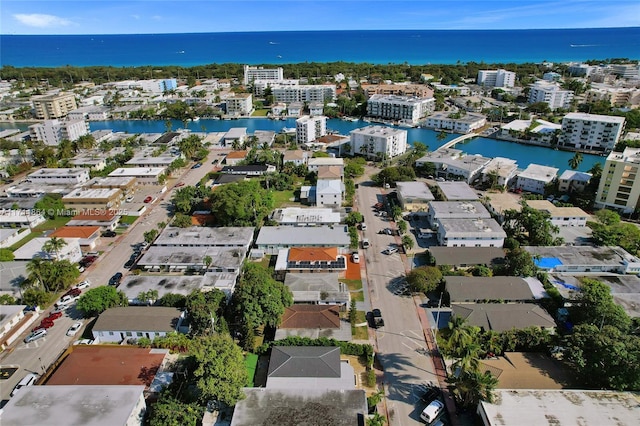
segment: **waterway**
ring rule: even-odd
[[[469,154],[476,154],[488,157],[504,157],[516,160],[519,167],[523,169],[532,163],[559,168],[561,172],[568,168],[568,161],[573,157],[574,153],[570,152],[479,137],[460,144],[455,147]],[[248,133],[252,133],[256,130],[271,130],[279,132],[285,127],[290,128],[295,128],[295,119],[277,120],[272,120],[264,118],[247,118],[234,120],[223,120],[201,119],[195,122],[188,122],[186,127],[195,132],[224,132],[234,127],[246,127]],[[91,131],[109,129],[117,132],[138,133],[161,133],[167,131],[166,121],[160,120],[113,120],[89,122]],[[416,141],[426,144],[432,151],[460,135],[448,133],[443,140],[438,140],[438,132],[432,130],[419,128],[406,128],[410,145]],[[348,121],[330,118],[327,122],[327,128],[341,134],[348,135],[350,131],[371,124],[360,120],[356,121]],[[605,157],[585,154],[578,170],[587,172],[596,162],[604,165]],[[10,123],[0,123],[0,129],[15,128],[26,129],[27,125],[21,123],[17,125]],[[174,130],[184,128],[184,122],[173,120],[170,127]]]

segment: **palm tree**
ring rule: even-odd
[[[39,257],[34,257],[27,263],[26,268],[29,275],[29,280],[35,282],[37,281],[40,287],[44,290],[44,282],[42,276],[44,260]]]
[[[576,170],[579,166],[583,160],[583,156],[580,152],[576,152],[574,156],[570,159],[568,160],[568,164],[572,170]]]
[[[42,248],[46,252],[50,254],[55,252],[55,259],[59,261],[59,253],[62,248],[68,244],[63,238],[54,237],[49,239],[46,243],[44,243]]]
[[[203,263],[205,266],[206,270],[208,270],[209,266],[212,264],[213,260],[211,256],[207,255],[203,257]]]
[[[477,371],[479,367],[481,347],[476,341],[461,347],[457,347],[456,350],[458,357],[458,359],[453,363],[454,369],[458,369],[461,374],[471,371]]]
[[[488,371],[481,373],[478,371],[468,371],[460,375],[452,376],[447,381],[454,386],[453,393],[455,399],[458,404],[465,408],[475,408],[480,401],[493,402],[493,397],[492,392],[497,385],[498,379]]]

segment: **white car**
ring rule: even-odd
[[[83,289],[88,288],[91,284],[89,280],[85,280],[75,285],[74,288],[79,289]]]
[[[71,305],[73,303],[80,298],[78,296],[64,295],[55,305],[56,307],[67,306]]]
[[[126,202],[128,203],[133,201],[134,199],[134,197],[132,196],[127,196],[125,199]]]
[[[10,394],[11,397],[15,396],[20,390],[21,388],[34,385],[38,377],[38,375],[33,373],[29,373],[16,385]]]
[[[77,322],[70,326],[66,333],[67,336],[74,336],[82,327],[82,322]]]
[[[398,248],[394,247],[388,247],[387,249],[383,250],[382,254],[390,255],[398,252]]]

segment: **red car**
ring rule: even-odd
[[[51,328],[54,324],[54,322],[52,321],[47,321],[45,318],[37,327],[32,330],[35,331],[39,329],[46,329]]]
[[[63,296],[69,295],[72,296],[79,296],[82,292],[80,289],[76,288],[72,288],[66,292]]]
[[[52,322],[53,321],[63,316],[62,312],[51,312],[49,316],[44,319],[44,320],[48,320],[49,318]]]
[[[185,185],[185,184],[184,182],[180,182],[176,184],[175,187],[181,187]]]
[[[150,203],[153,199],[153,197],[152,196],[148,196],[144,199],[144,203]]]

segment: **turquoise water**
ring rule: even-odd
[[[409,30],[249,32],[225,33],[100,35],[0,35],[0,64],[18,67],[92,66],[99,65],[120,67],[129,66],[166,65],[192,66],[216,63],[279,64],[344,61],[348,62],[382,64],[392,63],[417,65],[430,64],[453,64],[461,62],[507,63],[577,61],[611,58],[638,58],[640,51],[640,27],[624,28],[508,30]],[[339,3],[336,3],[336,19],[350,19],[340,15]]]
[[[478,154],[488,157],[495,157],[500,156],[516,160],[520,168],[524,168],[531,163],[560,168],[560,172],[568,168],[568,161],[575,153],[528,145],[525,145],[486,138],[477,138],[465,143],[456,145],[456,149],[460,149],[469,154]],[[187,128],[199,132],[203,131],[214,132],[228,131],[231,127],[246,127],[248,133],[252,133],[256,130],[272,130],[278,132],[284,127],[295,128],[295,119],[280,121],[264,119],[212,120],[202,119],[197,122],[187,122]],[[132,133],[149,133],[166,131],[165,121],[106,121],[90,123],[91,130],[110,129]],[[439,133],[429,129],[407,128],[409,144],[418,141],[426,144],[430,150],[434,150],[458,136],[457,134],[447,134],[444,140],[436,139]],[[341,134],[348,135],[351,130],[363,127],[370,124],[362,121],[353,122],[335,119],[329,119],[326,127]],[[597,162],[604,164],[605,157],[584,154],[582,162],[578,170],[587,171]],[[184,124],[179,121],[173,121],[171,126],[174,130],[182,128]]]
[[[519,167],[524,169],[528,164],[532,163],[559,168],[561,172],[568,168],[568,161],[575,153],[534,146],[525,145],[486,138],[476,138],[465,143],[459,144],[454,147],[470,154],[478,154],[488,157],[504,157],[516,160]],[[196,122],[188,122],[186,127],[195,132],[225,132],[234,127],[246,127],[248,133],[252,133],[256,130],[272,130],[278,132],[284,127],[295,128],[295,119],[289,119],[280,121],[258,118],[251,119],[223,120],[202,119]],[[165,121],[159,120],[116,120],[90,122],[91,131],[109,129],[119,132],[135,133],[161,133],[167,130]],[[436,139],[439,133],[429,129],[407,128],[409,144],[418,141],[428,146],[430,150],[434,150],[458,136],[457,134],[447,134],[444,140]],[[330,118],[327,122],[327,128],[347,136],[351,130],[363,127],[369,124],[363,121],[352,122]],[[583,154],[583,161],[577,170],[586,171],[598,162],[604,165],[605,157]],[[0,123],[0,129],[17,128],[26,131],[27,124]],[[184,122],[172,120],[172,130],[184,128]]]

